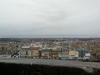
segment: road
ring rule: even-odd
[[[88,72],[93,72],[94,67],[96,69],[100,69],[100,63],[98,62],[99,63],[95,62],[88,62],[74,61],[60,60],[55,60],[41,59],[29,59],[15,58],[0,58],[0,62],[9,63],[22,64],[36,65],[43,65],[52,66],[65,67],[71,67],[80,68]]]

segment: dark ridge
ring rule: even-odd
[[[100,75],[100,70],[94,70],[96,71],[92,74],[93,73],[89,73],[83,70],[78,68],[64,67],[51,66],[41,65],[32,65],[18,64],[14,64],[8,63],[10,64],[6,63],[0,63],[0,75]]]

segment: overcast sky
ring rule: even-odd
[[[100,0],[0,0],[0,37],[32,37],[35,35],[42,35],[40,36],[49,35],[58,35],[75,36],[80,36],[99,37],[100,35]]]

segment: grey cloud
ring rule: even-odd
[[[0,0],[0,33],[1,37],[5,36],[12,37],[20,35],[22,37],[23,35],[27,36],[28,35],[32,36],[35,35],[71,35],[81,36],[85,35],[90,36],[96,36],[94,37],[100,36],[99,32],[100,32],[99,28],[100,26],[100,4],[99,6],[100,0]]]

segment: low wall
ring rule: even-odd
[[[100,71],[99,70],[95,70],[95,72],[93,73],[88,73],[81,69],[76,68],[62,67],[49,66],[43,65],[27,65],[23,64],[25,65],[21,64],[12,64],[8,63],[10,64],[6,63],[0,63],[0,75],[100,75]]]

